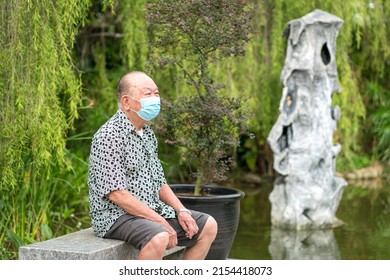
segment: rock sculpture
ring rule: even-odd
[[[333,135],[340,117],[340,109],[336,106],[332,106],[332,96],[334,92],[340,92],[335,56],[336,52],[336,39],[339,29],[343,22],[340,18],[320,10],[315,10],[303,17],[289,22],[284,32],[284,36],[288,39],[288,44],[285,62],[281,77],[283,87],[283,93],[279,108],[280,114],[269,135],[267,140],[273,152],[274,160],[274,168],[279,175],[269,198],[272,206],[271,213],[271,225],[292,229],[327,228],[339,225],[339,221],[335,216],[344,188],[348,183],[343,179],[335,176],[335,160],[341,149],[340,144],[333,144]]]

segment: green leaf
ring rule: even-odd
[[[52,230],[51,230],[47,224],[41,224],[41,227],[42,233],[46,240],[47,239],[51,239],[53,236]]]
[[[6,229],[7,235],[9,239],[10,239],[12,243],[18,247],[26,245],[25,244],[25,242],[15,233],[11,230],[7,228]]]

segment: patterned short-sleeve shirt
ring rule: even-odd
[[[88,180],[89,192],[90,211],[92,226],[95,232],[98,236],[103,237],[111,227],[117,219],[125,213],[123,209],[108,199],[108,194],[115,190],[127,190],[132,193],[135,197],[165,218],[175,218],[175,212],[173,208],[162,202],[159,198],[159,191],[162,185],[167,184],[162,167],[157,155],[157,141],[153,131],[147,124],[143,128],[143,136],[139,135],[130,121],[120,108],[116,114],[99,129],[93,137],[89,162],[89,176]]]

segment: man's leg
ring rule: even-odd
[[[169,241],[169,236],[168,232],[161,232],[153,237],[145,246],[141,249],[137,259],[140,260],[161,260],[168,245]]]
[[[104,238],[108,238],[122,240],[130,244],[134,247],[140,250],[140,252],[137,259],[150,259],[157,260],[163,258],[164,252],[169,243],[169,235],[165,228],[161,225],[152,221],[128,214],[125,214],[120,217],[106,234]]]
[[[199,236],[197,241],[195,245],[189,248],[187,248],[184,254],[184,259],[187,260],[204,260],[209,250],[212,243],[217,235],[218,229],[217,223],[214,218],[210,216],[207,220],[202,231]]]

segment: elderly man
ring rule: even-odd
[[[153,80],[143,72],[129,72],[120,79],[117,89],[117,97],[119,105],[117,113],[100,128],[93,138],[91,149],[89,167],[89,190],[90,212],[93,228],[97,236],[123,240],[141,251],[137,259],[162,259],[165,250],[177,245],[186,247],[184,259],[204,259],[217,233],[217,224],[214,218],[204,213],[186,209],[172,191],[166,181],[163,170],[157,155],[157,140],[152,130],[146,123],[157,116],[160,110],[160,99],[158,89]]]

